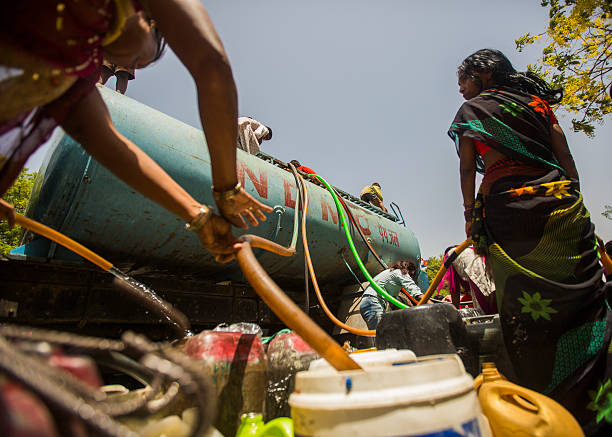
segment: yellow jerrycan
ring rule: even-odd
[[[484,363],[482,374],[476,378],[475,385],[482,411],[488,420],[494,437],[526,436],[543,437],[547,436],[564,437],[584,437],[584,433],[575,418],[562,406],[551,398],[508,381],[498,371],[493,363]]]

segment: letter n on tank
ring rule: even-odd
[[[329,217],[328,214],[331,213],[334,225],[338,223],[338,214],[336,209],[331,207],[329,203],[324,200],[326,199],[321,198],[322,220],[327,221],[329,221]]]
[[[268,199],[268,184],[267,175],[264,169],[259,169],[259,180],[253,171],[242,162],[238,160],[237,168],[238,174],[238,178],[241,184],[246,188],[245,177],[246,173],[253,184],[258,194],[261,198]]]

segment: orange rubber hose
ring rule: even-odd
[[[446,264],[442,264],[440,268],[432,282],[429,287],[427,291],[420,300],[418,306],[425,304],[431,297],[431,296],[447,270]],[[464,250],[473,242],[469,238],[454,249],[454,253],[458,255]]]
[[[16,223],[21,226],[31,231],[41,235],[75,252],[107,272],[109,270],[113,267],[113,264],[103,258],[75,241],[68,237],[42,224],[27,218],[19,214],[16,214]]]
[[[282,256],[291,256],[295,251],[283,247],[270,241],[254,235],[244,235],[237,240],[242,244],[236,255],[241,268],[246,278],[261,298],[283,322],[294,331],[322,357],[326,359],[334,368],[340,371],[347,370],[357,370],[361,368],[346,352],[341,346],[337,343],[317,324],[300,309],[278,286],[269,276],[261,266],[253,254],[251,246],[267,250]]]
[[[301,182],[304,190],[304,203],[301,227],[302,229],[302,237],[305,257],[307,262],[311,280],[318,300],[323,310],[327,316],[333,323],[351,333],[362,336],[372,337],[376,336],[376,330],[366,330],[354,328],[344,323],[337,319],[327,306],[320,291],[311,258],[307,241],[306,224],[306,218],[309,200],[308,189],[302,177],[300,175]]]
[[[597,247],[604,270],[607,275],[612,275],[612,261],[610,257],[608,255],[605,250],[605,246],[603,244],[603,240],[601,240],[598,236],[598,242]]]

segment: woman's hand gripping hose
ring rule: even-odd
[[[205,248],[214,255],[216,261],[220,263],[226,263],[232,261],[235,257],[234,251],[232,245],[235,240],[230,223],[222,217],[211,212],[211,216],[201,228],[196,231],[199,238]]]

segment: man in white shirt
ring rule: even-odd
[[[249,117],[238,117],[238,140],[237,147],[251,154],[255,154],[259,152],[261,143],[265,140],[268,140],[272,138],[272,132],[271,128]]]

